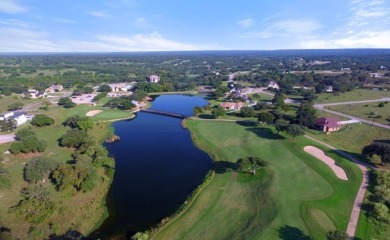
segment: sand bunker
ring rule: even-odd
[[[314,156],[329,166],[333,171],[337,177],[343,180],[348,180],[348,178],[345,172],[341,167],[337,166],[335,160],[325,155],[325,154],[322,150],[312,146],[306,146],[305,148],[304,146],[304,151]]]
[[[91,110],[93,111],[89,111],[86,115],[87,116],[94,116],[102,112],[102,110]]]

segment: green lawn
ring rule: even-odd
[[[287,139],[275,133],[273,129],[268,127],[260,127],[255,124],[245,123],[188,120],[187,125],[199,147],[213,155],[215,159],[215,168],[216,173],[210,184],[204,188],[185,212],[173,220],[151,237],[155,239],[304,239],[309,235],[316,239],[325,239],[325,233],[336,228],[345,231],[356,192],[361,180],[361,172],[355,165],[326,149],[326,153],[335,159],[346,171],[350,180],[346,181],[339,180],[326,165],[303,151],[303,147],[307,145],[317,145],[304,138]],[[259,156],[268,162],[270,166],[263,170],[255,177],[242,173],[238,173],[231,169],[235,167],[235,160],[245,156]]]
[[[2,99],[0,99],[0,114],[6,111],[7,111],[7,107],[11,104],[19,102],[23,104],[25,106],[29,104],[40,102],[42,102],[46,100],[46,98],[42,99],[22,99],[20,95],[14,95],[10,96],[2,96]]]
[[[336,111],[350,115],[358,117],[369,120],[372,120],[371,116],[382,116],[379,118],[375,118],[374,121],[377,122],[388,125],[390,122],[390,103],[384,104],[384,107],[378,107],[379,102],[374,102],[376,103],[357,104],[339,105],[333,106],[329,106],[326,108]]]
[[[343,102],[354,101],[371,100],[378,99],[386,97],[390,97],[390,92],[386,91],[377,91],[362,89],[356,89],[354,90],[349,92],[341,93],[337,95],[333,93],[323,93],[318,95],[317,94],[318,98],[315,103],[328,103]]]

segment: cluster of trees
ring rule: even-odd
[[[390,144],[385,142],[374,142],[364,147],[362,151],[362,154],[370,158],[372,158],[375,156],[379,157],[382,164],[383,165],[385,165],[390,162]]]
[[[47,144],[45,141],[37,138],[35,132],[34,132],[29,128],[24,128],[15,133],[15,137],[17,141],[13,142],[10,147],[9,151],[14,154],[24,153],[37,152],[42,152],[46,150]]]
[[[17,126],[17,124],[15,120],[13,119],[7,118],[9,119],[7,119],[0,121],[0,131],[3,132],[12,132]]]
[[[71,108],[76,106],[76,104],[68,97],[63,97],[59,99],[58,105],[63,106],[65,108]]]
[[[0,190],[7,189],[11,187],[11,182],[10,178],[9,173],[5,168],[2,162],[4,159],[4,157],[1,153],[0,158]]]
[[[7,106],[7,110],[9,111],[12,111],[19,110],[23,108],[23,103],[19,102],[15,102],[17,103],[13,103]]]
[[[106,107],[113,108],[117,108],[123,110],[129,110],[135,107],[137,107],[131,102],[133,101],[133,97],[131,96],[121,96],[119,97],[110,99],[104,106]]]
[[[94,102],[96,102],[106,97],[108,94],[107,92],[100,92],[100,93],[96,95],[93,99]]]
[[[372,171],[372,177],[373,181],[372,182],[373,186],[372,194],[369,199],[371,207],[369,212],[371,217],[382,223],[386,224],[390,224],[390,215],[389,211],[390,207],[390,173],[383,171]]]

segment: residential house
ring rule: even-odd
[[[272,88],[276,90],[280,90],[280,88],[279,84],[278,84],[274,81],[270,81],[267,88]]]
[[[46,93],[42,91],[40,91],[33,89],[29,89],[28,91],[22,94],[22,97],[25,98],[34,98],[32,99],[46,97]]]
[[[3,121],[11,119],[15,121],[17,127],[27,122],[27,118],[25,113],[20,111],[14,111],[16,112],[11,112],[5,113],[0,115],[0,121]]]
[[[220,103],[220,107],[221,107],[226,110],[240,110],[244,105],[244,103],[240,102],[234,103],[236,102],[222,102],[224,103]]]
[[[149,82],[154,83],[158,83],[160,81],[160,77],[156,75],[150,75],[149,78]]]
[[[323,117],[316,119],[315,124],[320,130],[326,133],[337,131],[341,129],[341,125],[340,121],[338,117]]]
[[[64,87],[62,86],[64,85],[58,84],[52,84],[50,87],[45,90],[45,92],[53,93],[54,92],[58,92],[62,91]]]
[[[325,92],[333,92],[333,86],[326,86]]]
[[[132,88],[131,85],[130,85],[126,83],[115,83],[111,84],[108,84],[111,88],[113,92],[124,91],[128,91]]]

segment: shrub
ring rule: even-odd
[[[27,181],[31,183],[36,183],[41,180],[45,178],[45,176],[55,169],[56,169],[58,164],[54,161],[50,159],[42,157],[43,158],[34,158],[24,166],[24,179]]]
[[[44,114],[38,114],[32,119],[31,124],[39,127],[52,125],[55,122],[54,119]]]

